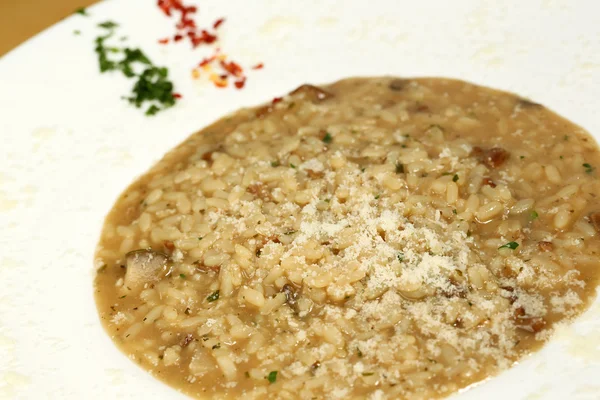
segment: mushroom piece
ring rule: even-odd
[[[600,233],[600,212],[594,212],[590,214],[589,214],[588,218],[591,223],[596,231],[596,232]]]
[[[286,298],[286,302],[293,311],[297,313],[299,311],[297,302],[300,295],[295,287],[290,284],[286,284],[282,287],[281,291],[285,294]]]
[[[495,169],[503,165],[510,157],[510,153],[504,149],[499,147],[495,147],[490,149],[485,149],[475,146],[472,151],[472,156],[476,157],[481,162],[489,168]]]
[[[527,99],[521,98],[519,99],[518,100],[518,105],[524,108],[534,108],[539,109],[544,108],[544,106],[540,104]]]
[[[388,88],[393,91],[401,91],[405,88],[406,88],[409,83],[409,81],[405,79],[394,79],[389,82]]]
[[[333,94],[317,86],[312,85],[308,84],[303,84],[288,94],[292,96],[299,94],[304,94],[305,98],[313,102],[313,103],[317,103],[328,99],[334,97]]]
[[[167,274],[168,270],[167,265],[168,257],[166,254],[149,249],[141,249],[132,251],[126,254],[126,272],[124,280],[125,286],[132,290],[136,290],[142,288],[146,283],[155,282],[159,280]]]

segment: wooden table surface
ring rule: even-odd
[[[41,31],[73,13],[79,8],[88,6],[98,0],[0,0],[0,57]]]

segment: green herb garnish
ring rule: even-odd
[[[403,252],[399,252],[397,255],[397,257],[398,261],[403,262],[405,257],[404,253]]]
[[[163,109],[168,108],[174,105],[176,100],[173,94],[173,84],[168,79],[168,69],[152,66],[142,72],[134,86],[133,91],[134,96],[127,99],[138,108],[145,102],[150,101],[157,101],[162,105],[162,109],[153,104],[146,112],[147,115],[153,115],[157,112]]]
[[[532,211],[531,211],[530,215],[530,219],[533,220],[537,219],[539,216],[539,214],[534,210]]]
[[[398,173],[403,173],[405,172],[404,165],[400,163],[396,163],[395,167],[395,171],[398,175]]]
[[[212,294],[207,297],[207,301],[209,302],[213,302],[219,299],[219,290],[214,291]]]
[[[111,30],[119,26],[118,24],[112,21],[104,21],[106,22],[99,23],[98,26],[99,27],[107,29],[111,29]]]
[[[212,349],[218,349],[222,346],[220,345],[222,344],[218,343],[214,345],[213,344]]]
[[[458,210],[454,209],[452,210],[453,214],[457,215],[457,211]]]
[[[332,142],[333,138],[331,134],[328,132],[327,131],[325,135],[322,139],[323,142],[328,144]]]
[[[278,371],[271,371],[268,375],[267,377],[268,381],[272,384],[276,382],[277,378]]]
[[[272,167],[276,167],[280,166],[280,163],[277,161],[272,161],[271,164]]]
[[[457,182],[459,180],[459,176],[456,174],[455,174],[452,179],[453,182]]]
[[[81,33],[81,31],[80,30],[76,30],[72,33],[75,35],[80,35]]]
[[[292,230],[285,232],[284,235],[291,235],[297,232],[296,230]]]
[[[357,356],[360,358],[364,357],[363,356],[363,354],[361,350],[359,349],[361,348],[357,348]]]
[[[105,44],[114,34],[118,24],[112,21],[106,21],[97,25],[101,28],[108,30],[106,34],[95,39],[96,46],[95,50],[98,56],[100,72],[104,73],[110,71],[120,71],[128,78],[137,78],[132,90],[132,96],[124,98],[139,108],[146,103],[150,104],[145,110],[145,115],[154,115],[160,111],[173,106],[176,101],[176,96],[173,92],[173,84],[168,78],[168,69],[163,67],[156,67],[140,49],[110,47]],[[111,54],[118,54],[122,55],[121,59],[116,59]],[[136,72],[136,65],[140,69],[144,68],[141,73]]]
[[[128,295],[122,295],[124,296],[120,296],[119,299],[127,298],[125,297]]]
[[[589,174],[590,173],[592,172],[594,168],[588,163],[585,163],[581,165],[585,168],[585,172]]]
[[[517,242],[511,241],[499,247],[498,249],[507,248],[513,250],[515,250],[519,245]]]
[[[293,164],[291,163],[289,164],[291,168],[295,169],[297,167]]]
[[[182,274],[179,275],[181,279],[186,279],[186,275],[182,273]]]
[[[84,16],[89,16],[89,14],[87,14],[87,12],[86,8],[82,7],[77,9],[76,9],[75,13]]]
[[[374,375],[374,372],[364,372],[363,371],[362,376],[370,376]]]
[[[374,197],[376,200],[380,198],[380,194],[378,194]]]

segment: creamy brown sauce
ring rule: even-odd
[[[104,326],[118,346],[152,374],[191,396],[211,398],[399,398],[413,399],[442,397],[504,369],[548,340],[554,323],[576,317],[592,299],[597,285],[600,218],[599,150],[590,134],[540,105],[513,95],[459,81],[440,79],[361,78],[344,80],[322,88],[304,86],[281,99],[255,109],[240,110],[188,138],[122,194],[107,218],[97,253],[96,300]]]

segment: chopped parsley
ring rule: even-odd
[[[513,250],[515,250],[519,245],[517,242],[511,241],[499,247],[498,249],[507,248]]]
[[[217,290],[214,292],[206,298],[208,302],[213,302],[219,299],[219,290]]]
[[[291,163],[290,163],[289,166],[294,169],[297,167],[293,164]]]
[[[585,172],[589,174],[590,173],[595,169],[591,166],[592,165],[588,163],[585,163],[581,165],[585,168]]]
[[[378,194],[374,197],[376,200],[380,198],[380,194]]]
[[[537,219],[539,217],[539,213],[538,215],[537,211],[533,210],[534,211],[531,211],[530,215],[530,219],[533,220]]]
[[[107,29],[113,29],[119,26],[118,24],[113,21],[104,21],[106,22],[99,23],[98,26],[99,27]]]
[[[455,174],[452,179],[453,182],[457,182],[459,180],[459,176],[456,174]]]
[[[297,232],[296,230],[291,230],[284,233],[286,235],[291,235]]]
[[[457,211],[458,210],[454,209],[452,210],[453,214],[457,215]]]
[[[405,257],[404,253],[403,252],[399,252],[397,255],[397,257],[398,261],[403,262]]]
[[[278,371],[271,371],[268,375],[267,377],[268,381],[272,384],[276,382],[277,378]]]
[[[359,350],[361,349],[357,347],[357,356],[360,358],[364,357],[363,356],[363,354],[361,350]]]
[[[403,173],[405,172],[404,165],[400,163],[396,163],[395,167],[395,171],[398,175],[398,173]]]
[[[89,16],[89,14],[87,12],[86,8],[82,7],[77,9],[76,9],[75,13],[84,16]]]
[[[153,115],[163,109],[168,108],[174,105],[176,100],[173,94],[173,84],[168,79],[168,70],[162,66],[162,68],[151,66],[142,72],[134,86],[133,91],[134,95],[128,98],[129,102],[140,108],[144,102],[153,102],[157,101],[162,105],[162,109],[155,104],[152,104],[146,111],[146,115]]]
[[[97,25],[108,32],[104,35],[100,36],[95,39],[96,46],[94,51],[97,53],[100,72],[104,73],[110,71],[121,71],[126,78],[137,78],[132,90],[132,95],[124,98],[139,108],[148,103],[145,113],[147,115],[154,115],[160,111],[173,106],[176,101],[176,96],[173,92],[173,84],[168,78],[168,69],[163,67],[156,67],[140,49],[108,47],[106,41],[113,37],[118,24],[112,21],[106,21]],[[112,54],[121,54],[121,59],[117,60]],[[141,73],[136,72],[136,68],[143,69]]]
[[[323,142],[328,144],[332,142],[333,138],[331,134],[328,132],[327,131],[325,135],[322,139]]]
[[[80,30],[76,30],[72,33],[75,35],[80,35],[81,33],[81,31]]]
[[[218,349],[222,346],[220,345],[222,344],[218,343],[214,345],[213,344],[212,349]]]
[[[186,275],[182,273],[179,275],[181,279],[186,279]]]
[[[525,159],[525,156],[521,155],[520,158],[521,159]]]
[[[374,375],[374,372],[364,372],[363,371],[362,376],[370,376]]]
[[[118,297],[121,299],[127,298],[126,297],[127,295],[123,295],[123,296]]]
[[[276,167],[280,166],[280,163],[277,161],[272,161],[271,164],[272,167]]]

